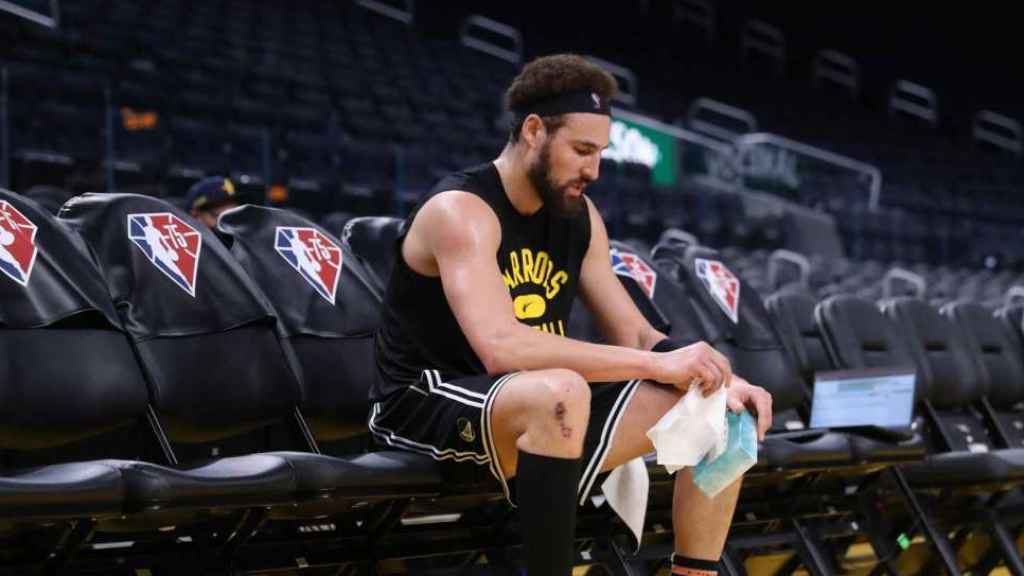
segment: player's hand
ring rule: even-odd
[[[670,352],[658,353],[656,359],[655,380],[665,384],[670,384],[685,392],[692,386],[698,386],[706,397],[733,380],[731,367],[727,358],[705,342],[699,342]]]
[[[771,426],[773,417],[772,410],[772,395],[761,387],[753,385],[742,378],[734,375],[727,391],[727,407],[735,413],[739,413],[746,409],[752,412],[757,418],[758,441],[763,441],[765,434]]]

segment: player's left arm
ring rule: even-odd
[[[582,265],[580,281],[580,295],[609,344],[649,350],[666,336],[651,325],[639,310],[613,272],[611,265],[607,232],[601,217],[588,197],[587,200],[591,223],[591,241]],[[735,374],[727,385],[727,405],[734,413],[749,409],[756,415],[759,441],[763,439],[772,422],[772,396],[765,389],[752,384]]]
[[[639,310],[612,270],[609,252],[609,239],[601,216],[590,199],[586,198],[590,219],[591,234],[590,243],[582,264],[580,280],[580,296],[592,315],[599,329],[609,344],[645,350],[649,350],[666,336],[652,326]]]

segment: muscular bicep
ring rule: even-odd
[[[469,344],[490,371],[496,351],[496,345],[507,332],[517,326],[510,296],[497,265],[496,255],[500,242],[500,226],[492,210],[477,196],[456,192],[439,195],[428,204],[418,217],[427,228],[427,243],[436,263],[446,298],[453,313]]]
[[[592,203],[587,199],[591,222],[591,240],[582,268],[580,283],[580,295],[584,303],[591,312],[598,327],[609,343],[634,348],[644,348],[654,329],[639,310],[612,270],[610,261],[608,236],[600,215]]]

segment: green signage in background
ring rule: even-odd
[[[665,132],[619,117],[613,117],[610,130],[610,145],[603,153],[603,157],[620,162],[638,162],[651,168],[653,183],[660,186],[670,186],[675,184],[677,180],[678,162],[677,141],[675,137]]]

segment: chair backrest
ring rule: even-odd
[[[609,249],[610,263],[614,272],[637,307],[654,328],[682,342],[694,342],[703,339],[700,334],[694,335],[686,331],[700,328],[697,322],[678,321],[678,317],[693,317],[693,312],[685,295],[685,290],[678,286],[677,282],[656,266],[653,261],[634,245],[624,242],[612,240]],[[567,335],[574,338],[600,343],[605,341],[589,311],[583,304],[581,298],[576,299],[568,324]],[[660,281],[663,288],[666,283],[676,284],[680,291],[667,288],[658,291]]]
[[[145,383],[120,320],[101,277],[81,239],[33,201],[0,188],[0,358],[6,358],[0,364],[0,449],[31,450],[74,442],[129,423],[145,414],[147,401]]]
[[[685,248],[664,248],[657,251],[659,261],[675,262],[675,272],[680,283],[685,285],[691,305],[708,341],[730,358],[734,372],[769,391],[773,397],[773,404],[779,412],[796,408],[806,400],[806,392],[801,383],[800,378],[759,295],[745,286],[742,280],[729,270],[716,250],[700,246],[690,246]]]
[[[903,334],[920,370],[925,369],[930,375],[927,400],[932,411],[933,423],[947,448],[953,451],[973,450],[980,446],[991,447],[995,445],[985,422],[976,411],[978,401],[986,394],[986,383],[981,374],[981,367],[971,355],[963,330],[922,300],[910,297],[900,297],[883,303],[883,312],[894,321]]]
[[[1019,341],[1006,325],[993,315],[990,310],[979,304],[970,302],[954,302],[945,306],[940,312],[954,322],[958,331],[962,333],[969,350],[979,369],[979,375],[984,381],[987,396],[994,406],[1004,409],[1011,407],[1024,400],[1024,363]]]
[[[172,440],[199,443],[225,438],[292,414],[300,398],[298,385],[279,341],[276,317],[269,303],[213,232],[174,206],[156,198],[131,194],[86,194],[66,203],[59,217],[82,235],[97,261],[120,317],[132,338],[150,387],[151,400]]]
[[[359,217],[351,219],[346,223],[342,236],[342,240],[349,245],[353,252],[366,261],[377,278],[382,289],[386,287],[395,262],[396,247],[395,245],[405,221],[396,217],[378,216],[376,217]]]
[[[671,260],[658,261],[623,243],[612,240],[610,255],[613,269],[638,307],[652,325],[678,342],[689,344],[706,339],[700,320],[690,301],[686,285],[680,282],[676,273],[676,263]]]
[[[828,370],[832,367],[823,337],[815,320],[815,309],[818,301],[806,292],[795,290],[784,290],[771,295],[764,303],[772,317],[785,346],[790,352],[796,367],[807,386],[813,386],[815,372]]]
[[[939,415],[932,407],[928,400],[937,397],[939,386],[933,386],[932,362],[925,358],[924,346],[915,342],[917,329],[911,329],[911,334],[899,324],[912,323],[911,314],[929,317],[925,311],[911,312],[902,309],[898,314],[890,307],[890,312],[897,320],[885,314],[873,303],[857,296],[841,294],[827,297],[815,308],[815,318],[823,336],[833,365],[838,369],[851,369],[908,367],[916,370],[915,411],[919,417],[929,416],[932,426],[929,440],[941,450],[965,450],[973,442],[972,433],[978,440],[987,439],[983,427],[974,419],[958,413]],[[940,324],[937,330],[945,332],[949,326]],[[941,386],[947,386],[948,379],[945,374]],[[924,321],[934,324],[934,317]],[[927,307],[923,301],[913,301]]]
[[[995,315],[1005,327],[1008,333],[1012,334],[1019,346],[1024,347],[1024,304],[1011,304],[997,309]]]
[[[251,278],[256,282],[273,305],[294,355],[303,391],[303,412],[319,439],[332,440],[359,431],[365,432],[369,409],[369,389],[376,372],[374,363],[365,361],[373,356],[373,334],[380,322],[381,296],[362,260],[357,258],[347,246],[313,223],[290,211],[247,205],[225,212],[219,219],[218,228],[233,238],[231,251]]]
[[[916,389],[918,399],[927,397],[927,385],[932,380],[927,366],[918,366],[903,338],[891,321],[873,303],[853,295],[839,294],[824,299],[815,309],[815,320],[820,330],[833,365],[838,369],[849,369],[911,367],[917,369],[917,380]]]
[[[989,411],[998,434],[1009,448],[1024,446],[1024,417],[1020,415],[1019,407],[1024,398],[1024,362],[1020,331],[1020,316],[1013,322],[1014,311],[1012,307],[1001,309],[995,316],[985,307],[977,303],[955,302],[944,307],[941,312],[953,319],[959,329],[964,332],[974,358],[978,362],[980,374],[986,383],[988,405],[981,408]],[[1021,311],[1018,305],[1016,312]]]
[[[922,300],[914,297],[898,297],[885,302],[882,308],[884,314],[894,321],[901,332],[918,367],[925,369],[930,378],[927,398],[937,410],[962,408],[980,399],[986,392],[984,383],[979,373],[979,367],[969,353],[968,346],[963,334],[952,322]]]

